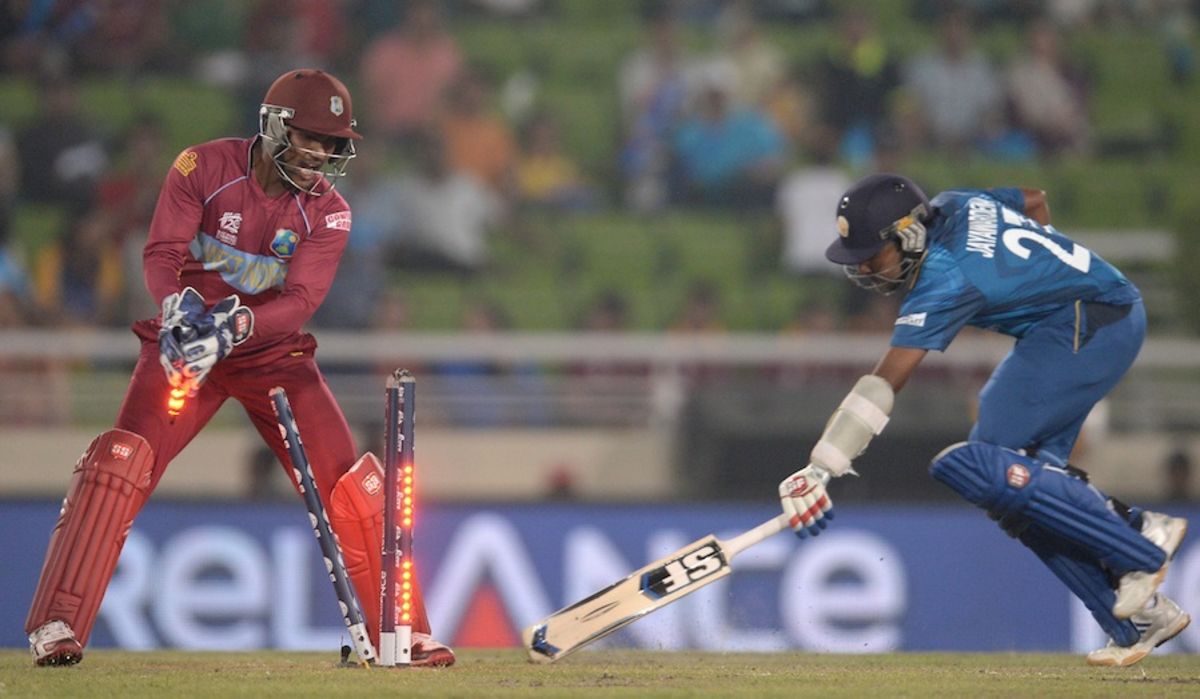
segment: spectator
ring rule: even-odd
[[[818,99],[811,82],[801,67],[794,66],[783,74],[767,96],[765,106],[767,114],[793,151],[803,153],[811,150],[829,140],[825,133],[826,129],[819,119]]]
[[[717,21],[717,30],[722,44],[721,59],[729,61],[736,76],[732,97],[734,101],[740,104],[765,107],[772,91],[786,73],[785,61],[780,49],[768,41],[756,19],[753,8],[746,0],[734,0],[723,9]]]
[[[61,74],[67,72],[74,59],[79,44],[95,27],[98,15],[90,2],[36,2],[4,0],[0,6],[0,67],[18,75],[29,75],[41,70],[50,70]]]
[[[838,149],[849,162],[860,167],[872,160],[880,135],[888,120],[889,106],[900,83],[900,70],[893,51],[880,34],[872,14],[862,8],[854,7],[845,11],[838,20],[836,37],[827,54],[821,59],[817,73],[822,110],[820,131],[813,137],[812,142],[832,141],[838,145]]]
[[[627,331],[629,327],[629,302],[624,295],[613,289],[606,289],[599,293],[585,310],[583,317],[579,325],[579,329],[585,332],[602,333],[611,333]]]
[[[515,187],[515,169],[518,149],[513,131],[492,109],[492,86],[489,78],[479,69],[464,73],[449,94],[445,113],[441,121],[442,136],[451,167],[456,170],[473,176],[488,186],[498,196],[510,201]]]
[[[414,168],[402,177],[397,189],[397,208],[403,212],[401,238],[405,265],[469,273],[480,270],[487,262],[487,237],[489,232],[503,217],[505,210],[503,202],[472,174],[456,170],[452,165],[438,131],[431,130],[414,142]]]
[[[25,309],[29,304],[28,280],[20,255],[9,246],[12,229],[10,218],[16,196],[19,173],[16,167],[15,147],[7,129],[0,123],[0,162],[11,163],[14,167],[0,169],[0,328],[24,325]]]
[[[1191,502],[1193,466],[1191,458],[1185,446],[1179,445],[1170,452],[1164,464],[1166,480],[1165,500],[1180,502]]]
[[[907,66],[906,87],[914,93],[924,144],[958,153],[964,153],[984,139],[1003,129],[1002,86],[989,59],[975,46],[970,18],[965,10],[955,9],[944,15],[939,27],[940,37],[938,47],[919,55]]]
[[[103,141],[84,117],[80,108],[77,86],[70,77],[43,75],[37,92],[39,104],[36,117],[31,124],[19,132],[16,139],[21,175],[20,198],[26,202],[68,207],[78,211],[89,205],[94,184],[108,164],[108,155]]]
[[[522,137],[522,151],[517,164],[517,193],[520,202],[537,207],[571,210],[591,209],[596,205],[597,193],[583,178],[576,163],[562,149],[559,122],[548,112],[542,111],[534,114],[524,125]]]
[[[59,284],[53,299],[54,306],[46,311],[60,322],[71,326],[114,325],[125,320],[120,313],[120,303],[124,289],[121,247],[109,236],[112,231],[104,217],[82,214],[72,219],[65,228],[63,237],[59,242]]]
[[[382,291],[377,308],[372,319],[372,329],[379,331],[400,331],[409,329],[411,325],[412,310],[408,300],[400,286],[389,286]],[[398,366],[415,367],[416,361],[401,362]],[[386,366],[381,369],[387,371]]]
[[[553,501],[572,501],[579,498],[578,489],[578,477],[572,465],[568,462],[560,462],[552,465],[545,476],[544,498]]]
[[[782,331],[782,335],[801,335],[831,333],[838,329],[839,319],[837,309],[827,296],[821,295],[814,295],[805,298],[796,304],[792,315],[787,321]]]
[[[120,286],[113,321],[130,322],[157,312],[156,305],[146,292],[141,279],[142,252],[159,193],[161,175],[167,165],[166,137],[161,119],[149,113],[137,118],[125,136],[123,145],[117,157],[117,167],[103,175],[96,187],[94,202],[89,216],[102,230],[96,232],[111,250],[104,256],[115,255],[113,283]]]
[[[433,121],[441,107],[445,91],[458,79],[463,67],[463,58],[456,41],[442,26],[439,4],[431,0],[413,0],[407,6],[400,26],[376,38],[368,45],[362,58],[361,75],[366,101],[368,118],[363,121],[378,133],[389,138],[404,140],[422,131]]]
[[[12,133],[6,124],[0,122],[0,163],[5,163],[6,167],[0,168],[0,251],[7,246],[12,229],[12,217],[19,190],[21,174],[20,169],[20,163]]]
[[[80,68],[117,73],[126,78],[134,78],[149,70],[161,69],[170,56],[171,30],[166,3],[141,0],[106,0],[101,3],[93,3],[92,16],[95,26],[81,39],[78,54]],[[85,5],[90,3],[58,3],[62,5]]]
[[[747,207],[771,205],[786,158],[786,143],[772,121],[760,109],[731,105],[733,76],[713,64],[701,81],[692,114],[681,123],[674,140],[679,172],[679,200],[689,203]]]
[[[485,12],[498,17],[527,19],[538,15],[544,11],[543,0],[472,0],[472,4]]]
[[[618,80],[622,125],[621,169],[624,179],[624,198],[627,206],[638,211],[652,211],[666,205],[669,197],[670,137],[684,111],[691,62],[679,41],[678,23],[667,2],[658,1],[645,4],[643,11],[643,45],[621,62]]]
[[[629,408],[628,401],[620,399],[625,396],[642,394],[650,389],[649,376],[652,370],[648,362],[603,356],[595,356],[570,362],[565,368],[569,378],[565,383],[567,391],[562,412],[557,421],[570,425],[595,425],[624,426],[644,424],[646,414]],[[594,335],[598,338],[631,331],[629,299],[623,292],[609,288],[599,291],[588,303],[574,327],[577,331]]]
[[[140,264],[141,252],[159,195],[161,174],[166,166],[163,127],[155,116],[143,115],[130,127],[117,154],[117,167],[103,172],[93,190],[90,207],[84,211],[68,210],[68,221],[60,237],[39,259],[41,273],[54,277],[42,280],[42,301],[47,302],[46,315],[69,325],[123,325],[137,318],[130,311],[131,302],[136,311],[156,312],[141,282]],[[132,266],[127,284],[126,268]]]
[[[832,228],[828,212],[835,209],[840,198],[853,182],[845,171],[834,163],[832,150],[837,146],[831,141],[815,144],[818,149],[815,162],[792,172],[783,181],[778,191],[777,206],[784,227],[783,264],[786,269],[804,277],[822,281],[842,276],[840,271],[828,264],[824,254]]]
[[[25,325],[25,308],[27,304],[27,282],[24,271],[12,254],[7,248],[0,248],[0,328],[10,328]]]
[[[670,326],[670,331],[676,333],[722,333],[727,330],[721,318],[720,292],[716,284],[709,280],[697,280],[691,284],[686,294],[682,308],[677,318]]]
[[[1009,67],[1007,75],[1007,90],[1014,109],[1017,126],[1027,131],[1034,139],[1042,154],[1083,153],[1088,147],[1090,127],[1085,104],[1083,82],[1077,71],[1068,65],[1061,55],[1059,35],[1052,25],[1041,19],[1030,26],[1026,35],[1026,50],[1019,55]]]
[[[454,426],[488,427],[504,424],[508,414],[499,390],[506,368],[492,360],[457,359],[433,363],[430,368],[436,376],[445,394],[449,420]],[[463,310],[461,331],[464,335],[464,342],[487,342],[489,335],[509,329],[511,324],[506,311],[496,302],[478,299],[469,303]]]
[[[391,153],[386,143],[380,143],[359,152],[355,160],[354,177],[338,187],[352,207],[354,213],[353,234],[349,237],[337,274],[324,302],[314,313],[314,323],[326,327],[349,329],[366,329],[377,323],[382,297],[386,292],[389,269],[396,259],[404,224],[410,217],[401,204],[404,192],[403,177],[388,168]]]
[[[345,34],[337,3],[314,0],[259,0],[246,8],[247,16],[244,21],[244,50],[235,61],[241,65],[235,72],[240,102],[256,107],[246,110],[248,121],[247,126],[258,130],[258,108],[261,97],[279,75],[298,66],[308,66],[327,69]]]

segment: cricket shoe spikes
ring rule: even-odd
[[[66,666],[78,663],[83,659],[82,645],[76,640],[74,632],[68,624],[59,620],[53,620],[44,624],[29,635],[30,649],[36,664],[40,666]]]
[[[1121,619],[1130,618],[1145,606],[1153,596],[1165,577],[1170,562],[1187,532],[1187,520],[1153,512],[1147,511],[1142,514],[1142,535],[1155,544],[1165,552],[1166,556],[1163,566],[1155,571],[1133,571],[1125,574],[1119,579],[1113,611],[1114,616]]]
[[[428,633],[413,632],[412,640],[411,665],[415,667],[449,667],[455,663],[455,656],[452,650],[447,646],[433,639]]]
[[[1125,667],[1135,664],[1147,656],[1152,650],[1175,637],[1189,625],[1191,617],[1173,601],[1161,593],[1156,593],[1147,607],[1130,618],[1141,634],[1137,642],[1127,647],[1118,646],[1110,639],[1107,646],[1087,654],[1087,664],[1095,666],[1108,666]]]

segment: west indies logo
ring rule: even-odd
[[[278,257],[286,259],[292,257],[299,241],[299,237],[297,233],[289,229],[279,229],[276,232],[270,246],[271,251]]]

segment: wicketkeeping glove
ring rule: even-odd
[[[161,327],[165,330],[176,328],[194,327],[203,322],[206,315],[206,305],[204,297],[192,287],[188,287],[180,292],[171,294],[163,299],[162,306]]]
[[[779,486],[779,494],[784,513],[790,517],[789,523],[797,537],[804,538],[810,534],[816,536],[828,526],[828,521],[833,519],[832,503],[826,491],[826,484],[830,477],[829,473],[818,467],[810,465],[784,479]]]
[[[184,388],[189,396],[194,396],[212,368],[219,361],[227,356],[233,348],[248,339],[253,331],[253,312],[248,307],[241,305],[238,295],[232,295],[219,302],[195,324],[181,324],[169,328],[165,326],[160,334],[160,360],[171,388]]]

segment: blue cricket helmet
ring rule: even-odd
[[[826,250],[827,260],[842,265],[857,265],[873,257],[887,242],[895,237],[896,224],[907,216],[915,216],[924,223],[932,213],[930,202],[921,188],[905,176],[888,173],[871,174],[858,181],[839,200],[836,214],[839,237]]]

